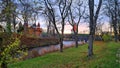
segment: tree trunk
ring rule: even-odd
[[[1,63],[1,68],[7,68],[7,64],[4,62]]]
[[[53,27],[53,32],[52,34],[55,38],[55,29]]]
[[[88,45],[89,43],[88,48],[88,57],[92,56],[93,54],[93,42],[94,38],[93,35],[89,35],[89,40]]]
[[[117,34],[117,30],[115,26],[114,27],[114,33],[115,41],[116,43],[118,38]]]
[[[2,46],[3,38],[0,38],[0,46]]]
[[[113,21],[114,25],[113,23],[115,37],[115,42],[119,41],[118,40],[118,36],[117,29],[117,23],[118,25],[117,21],[118,23],[117,15],[117,7],[118,3],[117,5],[117,0],[114,0],[115,4],[115,8],[114,9],[116,12],[115,13],[115,17],[112,18],[114,18]]]
[[[63,21],[62,26],[62,31],[61,29],[62,35],[60,37],[60,52],[63,52],[63,45],[64,33],[64,27],[65,23],[64,25],[64,19],[62,17],[62,23]]]
[[[74,47],[78,48],[78,33],[76,31],[74,35],[75,35],[75,44],[76,46]]]
[[[50,29],[51,25],[50,20],[47,27],[47,34],[50,34]]]
[[[93,38],[95,29],[96,24],[95,26],[94,12],[94,0],[89,0],[89,8],[90,20],[90,32],[89,36],[88,49],[88,57],[91,57],[93,54],[93,40],[94,36]]]
[[[98,17],[100,9],[102,4],[102,0],[99,0],[99,2],[98,6],[96,10],[96,12],[94,12],[94,0],[89,0],[89,9],[90,19],[89,17],[90,21],[90,33],[89,37],[88,50],[88,57],[91,57],[93,54],[93,44],[95,32],[96,24]],[[95,13],[95,14],[94,15],[94,13]]]
[[[60,37],[60,52],[63,52],[63,39],[64,38]]]
[[[119,27],[118,31],[119,29],[119,42],[120,40],[120,24]]]
[[[14,14],[13,15],[13,22],[14,32],[16,32],[16,27],[15,29],[16,23],[16,18]]]
[[[112,22],[113,23],[114,33],[114,37],[116,43],[118,41],[118,37],[117,28],[117,23],[116,18],[114,21],[114,18]]]

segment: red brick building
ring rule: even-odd
[[[35,22],[32,26],[28,26],[28,24],[26,22],[24,25],[24,32],[25,36],[26,34],[30,36],[40,37],[42,32],[42,28],[40,28],[40,23],[37,24],[37,26]]]

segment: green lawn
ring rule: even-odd
[[[74,47],[72,48],[64,49],[64,51],[65,52],[61,53],[58,51],[59,52],[50,53],[40,57],[35,58],[20,62],[12,64],[11,64],[7,67],[12,68],[120,68],[120,64],[116,62],[117,59],[116,54],[118,50],[119,47],[120,49],[120,43],[110,42],[106,43],[102,42],[95,42],[94,45],[94,55],[92,59],[88,59],[87,56],[88,45],[79,46],[78,48],[74,48]]]

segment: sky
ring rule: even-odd
[[[82,33],[84,33],[88,34],[89,32],[89,24],[87,23],[80,23],[78,27],[78,33],[84,34]],[[102,20],[99,21],[104,22],[104,26],[102,28],[103,31],[109,31],[109,27],[108,22],[109,21],[108,17],[107,17],[104,15],[101,16],[103,17]],[[71,29],[72,29],[71,25],[67,25],[69,24],[65,25],[65,28],[64,33],[68,34],[69,33],[70,34],[71,33]],[[44,18],[43,20],[42,17],[38,20],[40,22],[41,26],[44,30],[46,30],[46,26]],[[98,1],[100,0],[95,0],[95,4],[98,4]],[[103,14],[101,9],[100,15],[101,14]],[[78,0],[73,0],[76,1]]]
[[[83,34],[89,34],[89,24],[87,23],[80,23],[80,25],[78,27],[78,33]],[[67,34],[71,34],[72,32],[71,33],[72,27],[71,25],[65,25],[65,28],[64,33]],[[109,31],[109,27],[110,27],[108,22],[105,22],[102,28],[103,31]],[[43,22],[42,24],[42,20],[40,23],[41,24],[41,28],[43,28],[43,30],[46,30],[46,26]]]
[[[78,29],[78,33],[82,33],[80,34],[84,33],[87,33],[88,35],[89,31],[89,24],[87,23],[80,23]],[[36,24],[39,22],[41,26],[42,29],[45,30],[47,29],[45,22],[45,18],[44,20],[43,16],[39,16],[39,19],[38,19]],[[105,23],[102,29],[104,30],[102,31],[108,31],[109,30],[108,27],[109,29],[108,22],[108,18],[107,17],[103,15],[103,19],[101,21]],[[65,25],[65,29],[64,33],[68,33],[66,34],[70,33],[69,34],[71,33],[71,29],[72,29],[71,25],[67,25],[69,24]],[[95,0],[95,4],[97,4],[99,0]],[[75,0],[73,1],[77,1],[79,0]],[[83,0],[86,1],[88,0]],[[102,11],[102,10],[101,9],[101,11]],[[102,14],[102,13],[101,12],[101,14]]]
[[[79,25],[78,30],[79,30],[78,33],[85,34],[83,33],[88,34],[89,30],[88,25],[89,24],[83,23]],[[72,26],[70,25],[65,25],[65,29],[64,33],[69,34],[71,33]]]

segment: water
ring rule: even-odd
[[[60,44],[56,44],[58,45],[53,45],[42,47],[40,47],[34,48],[29,51],[28,52],[28,57],[26,58],[31,58],[43,55],[50,52],[58,51],[60,48]],[[67,48],[75,46],[75,42],[73,41],[63,41],[63,45],[64,43],[63,48]],[[82,42],[80,41],[77,43],[82,44]]]

